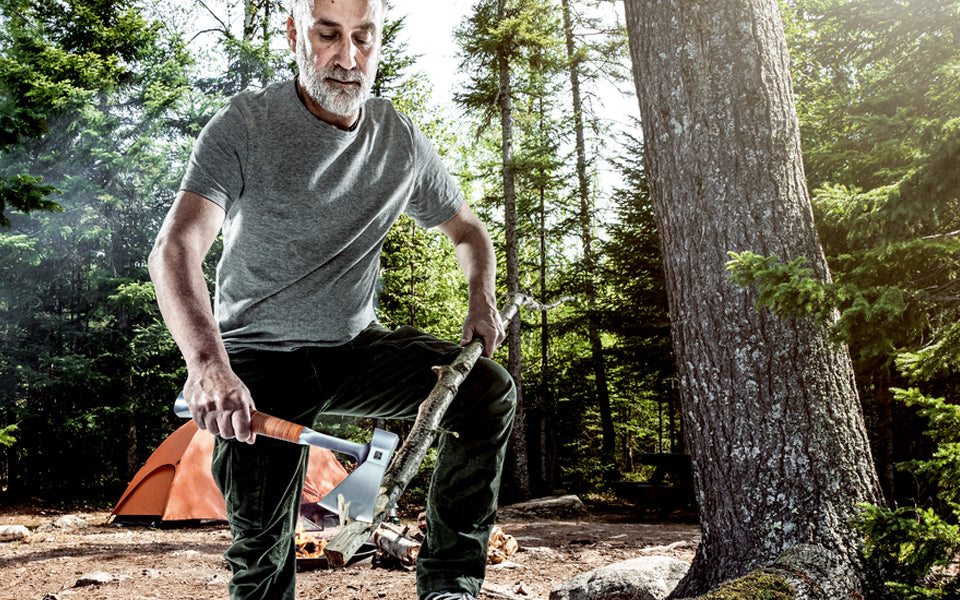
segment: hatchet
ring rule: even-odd
[[[254,410],[251,414],[251,429],[257,434],[304,445],[311,445],[352,456],[357,459],[358,465],[344,480],[320,500],[319,505],[336,514],[345,514],[347,519],[373,523],[375,504],[386,469],[399,441],[398,435],[376,428],[369,443],[361,444],[320,433],[304,426]],[[190,419],[191,413],[182,392],[175,402],[174,411],[177,416]]]

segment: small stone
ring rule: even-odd
[[[112,575],[104,572],[96,572],[84,575],[79,578],[73,587],[83,587],[91,585],[103,585],[115,581],[116,578]]]
[[[90,525],[89,523],[80,517],[73,515],[63,515],[52,522],[37,528],[42,531],[51,531],[56,530],[69,531],[84,528]]]
[[[225,585],[230,581],[230,577],[222,573],[218,573],[206,581],[205,585],[209,586],[220,585]]]
[[[28,528],[22,525],[11,525],[9,526],[4,526],[0,527],[0,542],[14,541],[26,538],[29,534]]]

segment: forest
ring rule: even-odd
[[[462,84],[453,106],[441,105],[406,42],[404,15],[388,6],[384,48],[374,92],[409,114],[435,145],[496,241],[502,295],[520,290],[553,309],[521,312],[497,358],[517,380],[520,400],[502,496],[513,501],[551,493],[612,494],[615,481],[649,479],[640,455],[694,452],[703,519],[710,520],[717,497],[699,447],[712,426],[738,428],[774,408],[759,402],[733,406],[712,425],[696,413],[699,360],[689,353],[696,304],[720,303],[716,310],[754,314],[823,337],[823,355],[849,355],[852,401],[863,424],[876,481],[859,505],[855,529],[890,592],[901,598],[960,598],[960,584],[945,571],[960,551],[960,318],[960,3],[955,0],[789,0],[722,4],[768,5],[782,24],[800,153],[796,159],[822,255],[777,248],[779,221],[734,203],[687,217],[668,199],[693,181],[669,178],[667,152],[656,133],[653,77],[655,58],[655,10],[643,0],[477,0],[456,31]],[[195,137],[228,97],[295,76],[293,58],[282,42],[288,7],[274,0],[149,3],[136,0],[0,0],[0,502],[112,503],[155,447],[180,424],[170,408],[186,377],[183,361],[160,317],[145,261],[176,192]],[[442,337],[459,339],[467,293],[452,248],[442,235],[403,219],[391,231],[382,254],[378,318],[388,326],[413,325]],[[737,292],[745,305],[682,280],[677,240],[684,227],[722,230],[709,251],[723,257],[717,285]],[[640,102],[642,122],[627,122],[603,103],[610,90]],[[722,233],[728,219],[758,231],[756,245]],[[788,368],[801,359],[784,349],[764,369]],[[704,575],[694,589],[740,574],[735,569]],[[338,434],[363,436],[367,423],[336,423]],[[663,58],[664,77],[687,75]],[[217,252],[206,263],[212,292]],[[748,152],[732,169],[750,169]],[[717,361],[717,372],[740,368]]]

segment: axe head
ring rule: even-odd
[[[340,514],[342,504],[347,519],[369,523],[373,522],[376,500],[379,494],[381,483],[393,453],[398,445],[399,438],[396,434],[375,428],[370,442],[365,446],[365,450],[358,459],[359,464],[343,481],[320,500],[319,505],[336,514]]]

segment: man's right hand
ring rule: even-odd
[[[256,408],[248,389],[229,367],[203,369],[199,374],[189,373],[183,392],[194,421],[200,429],[204,429],[215,435],[219,435],[225,439],[235,438],[239,441],[252,444],[255,440],[255,434],[251,429],[250,415]]]

